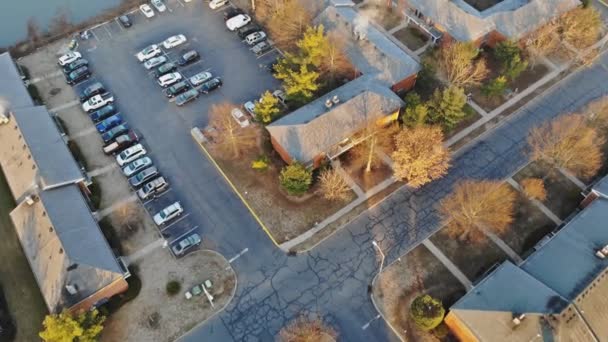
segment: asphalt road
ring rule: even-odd
[[[201,153],[189,134],[192,126],[205,126],[209,105],[225,100],[241,103],[257,96],[264,90],[277,88],[277,84],[268,73],[260,70],[260,63],[233,34],[226,31],[220,14],[210,11],[203,2],[182,3],[169,1],[170,12],[148,20],[136,14],[133,19],[136,25],[127,31],[115,24],[93,30],[96,36],[81,47],[96,76],[115,93],[118,105],[129,123],[141,133],[155,163],[172,184],[172,195],[179,199],[202,234],[205,246],[215,249],[230,258],[248,247],[248,252],[233,262],[239,281],[237,293],[229,307],[214,319],[194,329],[183,337],[183,341],[272,341],[281,327],[303,311],[319,312],[335,327],[344,341],[389,341],[397,339],[378,316],[369,298],[368,287],[378,268],[378,259],[370,241],[377,239],[387,254],[387,263],[412,248],[439,227],[434,207],[439,200],[449,192],[456,181],[465,178],[503,178],[526,162],[525,139],[528,130],[535,124],[580,107],[592,99],[608,92],[606,81],[608,72],[602,63],[576,74],[544,97],[537,99],[503,125],[470,145],[455,158],[448,176],[414,192],[402,189],[308,253],[294,257],[288,257],[272,244],[211,164]],[[184,73],[189,74],[208,69],[224,79],[224,88],[179,109],[165,100],[154,80],[137,62],[133,55],[142,48],[177,33],[184,33],[203,56],[203,62]],[[605,55],[600,62],[608,63]]]

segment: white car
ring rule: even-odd
[[[155,215],[153,218],[155,223],[160,226],[181,215],[184,211],[179,201],[172,204],[166,207]]]
[[[189,78],[189,80],[192,85],[193,86],[197,86],[213,78],[213,75],[209,72],[201,72]]]
[[[251,124],[243,112],[238,108],[234,108],[231,112],[232,117],[237,121],[242,128],[247,127]]]
[[[217,9],[227,4],[228,2],[228,0],[211,0],[209,3],[209,7],[212,9]]]
[[[151,4],[161,13],[165,11],[166,11],[167,8],[162,1],[163,0],[151,0]]]
[[[58,58],[58,63],[60,66],[64,66],[82,58],[82,56],[79,52],[75,51],[71,51],[67,53]]]
[[[122,151],[116,158],[117,162],[121,167],[126,164],[131,162],[145,155],[146,155],[147,151],[145,149],[142,144],[137,144]]]
[[[144,63],[144,67],[148,70],[149,70],[162,64],[166,62],[167,60],[168,59],[164,56],[157,56],[159,57],[154,57],[148,60]]]
[[[153,44],[145,48],[136,55],[137,59],[141,62],[144,62],[148,60],[161,54],[162,52],[160,48],[155,44]]]
[[[152,165],[152,160],[148,157],[143,157],[129,163],[128,165],[123,168],[123,174],[128,177],[129,177],[142,170]]]
[[[162,43],[164,48],[166,49],[170,49],[178,46],[186,42],[187,41],[186,37],[182,34],[178,34],[180,35],[175,35],[168,38]]]
[[[167,87],[181,80],[182,78],[181,74],[177,72],[173,72],[162,76],[158,78],[158,84],[162,87]]]
[[[143,15],[147,18],[151,18],[155,16],[155,14],[152,8],[147,4],[141,4],[139,8]]]
[[[251,17],[245,14],[240,14],[226,21],[226,25],[229,30],[233,31],[242,27],[246,25],[250,22],[251,22]]]
[[[267,37],[264,31],[259,31],[249,34],[245,39],[246,43],[250,46],[252,46],[266,39]]]

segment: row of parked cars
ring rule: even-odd
[[[164,88],[163,94],[168,98],[175,98],[175,102],[177,106],[182,106],[192,101],[200,96],[200,94],[206,94],[222,86],[222,80],[218,77],[214,77],[210,72],[204,71],[187,78],[177,71],[178,67],[183,67],[200,60],[200,54],[195,50],[188,50],[181,53],[177,61],[171,61],[164,55],[160,46],[156,44],[152,44],[139,52],[136,56],[139,62],[148,70],[152,70],[152,74],[157,80],[158,85]],[[187,38],[180,34],[168,38],[160,44],[165,50],[169,50],[187,42]]]
[[[260,56],[269,51],[274,47],[267,41],[268,36],[259,25],[253,23],[251,17],[248,15],[240,8],[230,7],[224,11],[224,18],[227,28],[231,31],[235,31],[237,34],[245,43],[251,47],[251,51],[258,56]]]

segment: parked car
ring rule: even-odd
[[[79,99],[81,103],[85,102],[86,101],[94,95],[103,94],[107,92],[105,88],[101,82],[94,82],[82,90],[79,94]]]
[[[152,166],[149,167],[139,172],[133,176],[128,179],[129,183],[132,187],[136,189],[138,188],[146,182],[154,178],[158,175],[158,171],[156,167]]]
[[[169,98],[172,98],[190,89],[191,88],[189,84],[184,80],[174,84],[166,89],[164,92],[165,96]]]
[[[243,9],[232,7],[229,8],[223,12],[223,17],[225,22],[226,21],[236,16],[237,15],[246,13],[242,10]]]
[[[121,135],[116,138],[113,142],[103,147],[104,154],[115,154],[139,142],[139,138],[135,132],[131,131],[126,134]]]
[[[149,46],[140,51],[136,56],[139,61],[140,62],[144,62],[147,60],[160,55],[162,52],[160,48],[155,44],[153,44]]]
[[[147,4],[143,4],[139,6],[139,8],[142,13],[146,18],[150,18],[154,17],[155,14],[152,8]]]
[[[262,41],[251,48],[251,51],[255,53],[258,57],[259,56],[271,50],[272,48],[272,46],[266,41]]]
[[[249,24],[237,30],[237,34],[241,39],[245,39],[245,37],[252,33],[257,32],[263,30],[258,25],[254,24]]]
[[[147,154],[146,149],[141,144],[137,144],[126,149],[121,152],[116,158],[117,162],[121,167],[126,164],[131,162]]]
[[[144,200],[151,197],[151,196],[155,196],[163,192],[167,189],[169,185],[165,179],[162,176],[148,182],[141,187],[137,192],[140,199]]]
[[[67,53],[58,58],[58,65],[60,66],[64,66],[82,58],[82,56],[79,52],[75,51],[71,51]]]
[[[250,22],[251,22],[251,17],[245,14],[240,14],[226,21],[226,25],[227,27],[230,31],[234,31],[246,25]]]
[[[181,80],[182,78],[181,74],[177,72],[173,72],[173,73],[166,74],[158,78],[158,84],[162,87],[167,87]]]
[[[190,50],[185,53],[181,56],[180,57],[177,62],[179,66],[184,66],[194,62],[201,58],[197,51],[193,50]]]
[[[151,0],[151,3],[157,11],[161,13],[166,11],[166,9],[167,9],[165,5],[162,1],[163,0]]]
[[[166,49],[170,49],[178,46],[185,43],[187,40],[185,36],[186,35],[180,34],[179,35],[175,35],[168,38],[162,43],[164,48]]]
[[[252,46],[258,43],[267,39],[266,33],[262,31],[257,31],[246,36],[245,41],[249,46]]]
[[[216,77],[208,81],[203,84],[202,85],[199,90],[202,93],[207,94],[212,91],[216,89],[221,87],[223,83],[220,78]]]
[[[272,95],[276,98],[283,104],[285,104],[287,97],[286,93],[283,90],[279,89],[272,92]]]
[[[131,22],[129,17],[127,16],[129,15],[122,15],[118,17],[118,20],[120,23],[124,28],[128,28],[132,26],[132,22]]]
[[[157,67],[162,64],[168,61],[166,57],[161,55],[161,56],[151,58],[145,62],[144,63],[144,67],[148,70]]]
[[[164,75],[174,71],[177,69],[177,65],[173,62],[169,62],[162,65],[155,70],[154,75],[155,78],[158,78]]]
[[[175,104],[178,106],[182,106],[189,102],[190,102],[197,98],[200,94],[196,89],[191,89],[177,96],[176,99]]]
[[[197,86],[211,79],[214,76],[209,72],[201,72],[189,78],[189,80],[192,85],[193,86]]]
[[[117,107],[113,104],[109,104],[107,105],[102,107],[90,114],[90,117],[93,122],[96,123],[118,112]]]
[[[85,66],[78,69],[77,69],[66,75],[66,82],[70,85],[74,85],[79,83],[87,79],[91,76],[91,73],[88,67]]]
[[[152,165],[152,159],[146,156],[141,158],[140,158],[133,161],[127,164],[122,170],[123,170],[123,174],[127,177],[129,177],[138,172]]]
[[[101,94],[95,95],[90,98],[82,104],[82,108],[85,112],[89,113],[98,109],[106,105],[114,102],[113,94],[108,93]]]
[[[80,68],[84,66],[88,66],[89,62],[85,59],[81,58],[68,64],[63,67],[63,70],[64,74],[68,74],[75,70]]]
[[[114,140],[117,137],[129,131],[129,127],[127,123],[123,123],[119,125],[102,134],[101,136],[104,143],[107,143]]]
[[[233,108],[231,112],[232,117],[233,117],[242,128],[247,127],[251,124],[250,123],[248,119],[242,111],[238,108]]]
[[[228,2],[228,0],[211,0],[209,3],[209,7],[212,9],[217,9],[227,4]]]
[[[99,133],[103,133],[123,123],[123,119],[121,115],[119,113],[111,116],[103,120],[96,124],[96,128]]]
[[[172,247],[172,251],[176,256],[180,256],[184,254],[185,252],[194,247],[200,245],[201,241],[202,241],[200,235],[196,233],[192,233],[194,234],[189,235],[181,240],[176,244]]]
[[[243,106],[248,113],[255,119],[256,115],[255,112],[255,108],[257,101],[256,100],[245,102]]]
[[[153,218],[156,225],[160,226],[165,224],[169,222],[182,214],[184,211],[179,201],[178,201],[166,207],[156,214],[155,214]]]

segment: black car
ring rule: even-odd
[[[177,83],[176,83],[168,88],[164,92],[166,97],[171,98],[180,94],[190,89],[191,88],[190,84],[185,81],[181,81]]]
[[[187,65],[196,61],[201,58],[197,51],[193,50],[191,50],[186,52],[177,60],[178,65],[183,66]]]
[[[123,16],[119,16],[118,19],[120,23],[123,27],[127,28],[132,26],[132,24],[128,16],[126,15],[121,15]]]
[[[64,65],[63,72],[66,74],[68,74],[75,70],[80,68],[84,66],[88,66],[89,62],[85,59],[79,59],[75,61],[65,66]]]
[[[257,25],[255,24],[249,24],[237,30],[237,34],[239,37],[239,38],[243,39],[248,35],[255,32],[263,30]]]
[[[164,64],[157,68],[154,72],[154,77],[157,78],[174,71],[178,68],[176,64],[172,62],[169,62]]]
[[[240,14],[244,14],[244,11],[241,9],[232,7],[223,12],[223,16],[225,22],[226,21]]]
[[[199,90],[202,93],[207,94],[212,91],[216,89],[221,87],[223,83],[220,78],[216,77],[202,84]]]
[[[66,75],[66,82],[71,85],[77,84],[78,83],[87,79],[91,76],[91,73],[88,67],[84,66],[80,68],[73,71]]]
[[[91,97],[95,95],[102,94],[107,92],[105,88],[102,83],[98,82],[94,82],[81,91],[79,95],[80,102],[82,103],[86,101]]]
[[[117,113],[117,107],[113,104],[109,104],[97,110],[90,114],[90,119],[91,117],[92,121],[96,123],[116,113]]]

